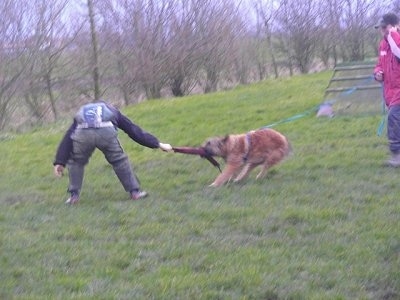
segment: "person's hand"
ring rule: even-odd
[[[63,176],[64,166],[60,165],[55,165],[54,168],[54,175],[57,177],[61,177]]]
[[[159,148],[164,151],[167,152],[171,152],[173,150],[171,145],[169,144],[163,143],[159,143]]]
[[[374,76],[376,81],[382,82],[383,80],[383,72],[381,71],[379,71],[375,73]]]

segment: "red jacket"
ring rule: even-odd
[[[382,39],[379,46],[379,58],[374,70],[374,75],[378,72],[383,72],[383,80],[384,96],[386,104],[389,107],[395,105],[400,105],[400,34],[396,31],[392,31]]]

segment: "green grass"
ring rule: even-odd
[[[287,161],[273,169],[265,180],[255,181],[255,172],[244,183],[228,185],[218,189],[207,187],[219,172],[205,160],[194,156],[162,152],[138,146],[121,132],[121,142],[129,155],[144,188],[151,194],[145,201],[131,202],[100,152],[96,152],[87,168],[81,202],[76,207],[66,207],[63,203],[66,198],[67,176],[57,180],[52,174],[52,162],[57,145],[68,125],[65,121],[52,127],[39,128],[27,134],[4,134],[0,136],[1,167],[0,182],[0,299],[400,299],[400,231],[399,170],[382,166],[387,156],[386,138],[375,135],[380,115],[354,115],[326,119],[312,115],[274,127],[291,139],[294,153]],[[320,103],[331,74],[323,73],[269,81],[221,93],[166,100],[154,100],[122,110],[138,124],[164,141],[176,146],[199,146],[207,137],[252,130],[303,112]]]

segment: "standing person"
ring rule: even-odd
[[[386,13],[375,27],[375,28],[379,28],[383,37],[379,46],[379,57],[373,73],[376,80],[383,83],[383,92],[385,103],[388,109],[388,121],[387,132],[389,148],[391,155],[387,163],[389,166],[396,167],[400,167],[400,35],[398,31],[399,19],[396,14],[390,13]]]
[[[117,128],[121,129],[134,141],[146,147],[153,148],[159,148],[164,151],[172,151],[172,147],[168,144],[160,143],[156,137],[151,134],[144,131],[138,126],[134,124],[116,108],[104,102],[99,102],[86,104],[81,107],[75,116],[73,123],[67,131],[58,147],[54,162],[54,174],[58,177],[62,177],[65,166],[67,165],[69,172],[69,184],[68,191],[70,195],[65,204],[73,204],[78,203],[84,175],[84,168],[93,152],[97,148],[101,150],[105,156],[106,160],[111,164],[118,178],[126,191],[130,193],[131,199],[136,200],[146,197],[147,193],[141,190],[139,182],[133,170],[128,157],[124,152],[119,142],[117,135]]]

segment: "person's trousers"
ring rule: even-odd
[[[128,157],[124,152],[119,142],[116,129],[112,127],[108,127],[106,128],[80,129],[76,129],[71,137],[73,141],[73,151],[71,158],[68,162],[69,178],[69,186],[68,191],[72,193],[80,193],[82,186],[84,174],[84,169],[95,149],[97,148],[102,151],[106,159],[112,166],[125,191],[130,192],[134,190],[139,190],[140,185],[138,180],[134,173]]]
[[[388,120],[387,133],[389,145],[389,149],[393,154],[397,154],[400,153],[400,105],[395,105],[391,107],[390,106],[388,113]]]

